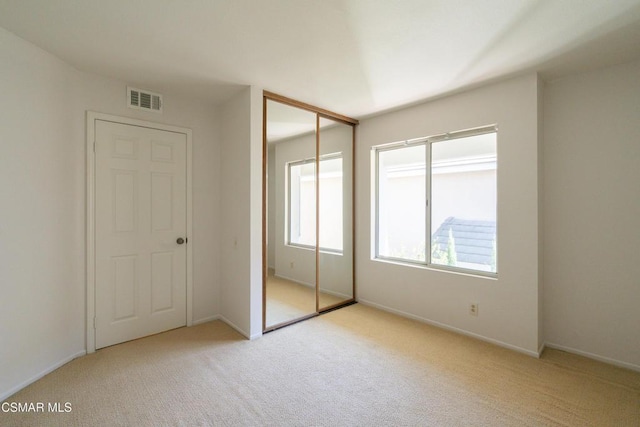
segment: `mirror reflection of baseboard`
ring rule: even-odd
[[[331,307],[344,302],[346,300],[350,299],[351,297],[346,295],[340,296],[342,295],[336,295],[324,292],[320,289],[319,298],[319,304],[322,309],[326,308]]]

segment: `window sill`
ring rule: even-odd
[[[494,281],[498,281],[498,274],[496,273],[475,271],[466,270],[431,264],[430,265],[410,262],[405,262],[398,260],[383,258],[379,258],[373,257],[371,261],[395,265],[405,267],[416,268],[418,269],[458,275],[482,279],[486,279]]]

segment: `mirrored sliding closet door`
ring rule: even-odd
[[[263,331],[269,331],[311,317],[354,301],[353,254],[353,160],[354,127],[358,122],[266,91],[264,99],[263,186],[263,256],[264,266],[263,289]]]

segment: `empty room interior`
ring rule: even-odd
[[[0,0],[0,425],[503,425],[640,426],[640,124],[640,1],[464,0],[337,0],[195,1]]]

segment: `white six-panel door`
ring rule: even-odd
[[[95,149],[95,331],[96,349],[186,325],[186,242],[179,244],[179,239],[186,239],[186,134],[99,120],[95,121],[96,144]]]

